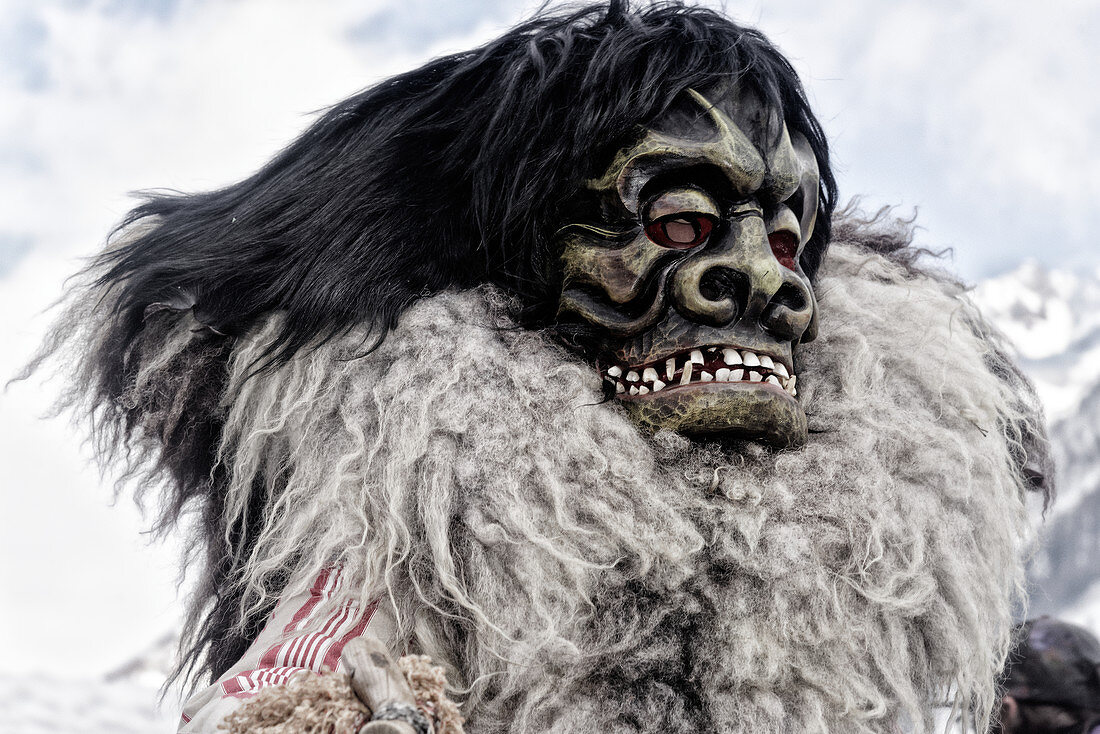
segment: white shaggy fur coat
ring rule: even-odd
[[[985,721],[992,707],[1014,607],[1020,601],[1026,536],[1021,461],[1026,436],[1043,433],[1031,395],[958,285],[875,254],[853,240],[888,236],[841,223],[819,279],[820,337],[795,353],[800,396],[809,418],[810,440],[802,449],[777,452],[752,444],[700,444],[672,434],[643,435],[614,401],[604,403],[597,373],[544,335],[514,326],[508,301],[490,289],[437,295],[412,307],[379,349],[362,356],[362,334],[348,334],[266,373],[252,374],[277,318],[235,346],[223,402],[227,414],[218,459],[228,475],[227,520],[262,511],[264,530],[246,562],[245,616],[282,593],[295,593],[324,566],[340,563],[366,602],[384,595],[392,600],[402,638],[446,667],[460,688],[471,732],[880,732],[930,729],[932,707],[950,700]],[[135,396],[195,336],[186,315],[130,388]],[[256,486],[267,488],[259,508],[248,499]]]
[[[250,602],[264,603],[271,572],[291,567],[304,582],[321,566],[339,562],[362,589],[363,600],[388,594],[410,643],[451,668],[453,679],[470,688],[467,707],[471,731],[748,731],[883,731],[930,726],[930,706],[951,696],[983,717],[992,708],[994,676],[1003,661],[1013,602],[1020,592],[1024,485],[1011,453],[1025,415],[1016,387],[990,371],[993,343],[958,286],[918,275],[856,246],[835,243],[820,278],[821,337],[800,350],[797,369],[812,436],[804,449],[776,453],[753,445],[700,445],[675,435],[642,436],[615,403],[601,403],[598,375],[539,334],[513,328],[501,298],[488,291],[443,294],[414,306],[378,351],[354,360],[357,334],[326,346],[267,375],[245,379],[266,338],[263,330],[236,352],[222,459],[234,474],[231,512],[244,513],[251,483],[260,477],[271,488],[264,534],[250,559]]]

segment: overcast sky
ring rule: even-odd
[[[0,376],[12,375],[40,337],[47,319],[36,314],[61,292],[62,279],[101,244],[105,232],[133,205],[126,192],[147,188],[206,189],[232,182],[252,172],[307,124],[313,111],[432,56],[467,48],[500,32],[536,5],[515,0],[331,0],[327,2],[140,0],[0,0]],[[1007,271],[1029,256],[1052,268],[1095,269],[1100,259],[1093,237],[1100,224],[1100,99],[1095,90],[1100,70],[1100,4],[1093,2],[882,0],[727,2],[728,13],[767,32],[800,71],[833,145],[842,199],[862,194],[866,208],[891,203],[907,216],[918,207],[922,242],[936,248],[955,247],[954,267],[970,281]],[[49,404],[50,389],[21,383],[0,398],[0,670],[53,669],[61,659],[70,674],[89,674],[111,668],[177,623],[172,546],[148,548],[137,533],[143,524],[127,499],[109,509],[110,490],[86,461],[65,422],[36,420]],[[57,628],[44,642],[42,627]]]

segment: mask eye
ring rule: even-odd
[[[680,212],[655,219],[645,227],[645,233],[650,240],[661,246],[672,249],[688,249],[696,247],[704,243],[712,232],[714,225],[714,219],[708,215],[692,212]]]
[[[780,230],[769,234],[768,238],[772,251],[774,255],[781,265],[791,270],[797,270],[797,265],[795,258],[798,247],[798,240],[790,231]]]

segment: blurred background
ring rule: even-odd
[[[1060,498],[1043,523],[1044,545],[1032,563],[1032,613],[1054,613],[1100,632],[1100,251],[1100,99],[1094,82],[1100,69],[1100,4],[1067,0],[1041,4],[1016,0],[787,0],[729,0],[725,12],[764,31],[798,68],[833,146],[842,200],[859,195],[866,210],[895,205],[898,216],[915,217],[921,244],[954,252],[944,263],[974,287],[974,297],[1013,341],[1020,360],[1040,388],[1060,464]],[[538,7],[527,0],[0,0],[0,378],[7,379],[28,359],[50,320],[43,312],[63,290],[63,284],[134,202],[127,192],[154,187],[193,191],[223,186],[250,174],[308,124],[317,110],[392,74],[490,39]],[[146,521],[128,496],[113,500],[112,479],[90,464],[82,435],[62,418],[44,420],[58,388],[38,381],[13,385],[0,396],[0,718],[0,731],[173,732],[179,705],[170,691],[160,712],[153,707],[180,619],[179,539],[150,542]]]

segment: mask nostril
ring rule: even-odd
[[[796,312],[801,311],[806,308],[808,304],[806,296],[802,289],[790,283],[784,283],[776,293],[771,300],[771,305],[782,305]]]
[[[746,275],[730,268],[718,266],[708,269],[699,280],[699,291],[703,298],[709,301],[715,302],[729,299],[738,304],[739,310],[743,308],[743,301],[747,296],[749,289],[748,279]]]

